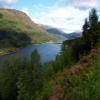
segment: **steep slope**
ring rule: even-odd
[[[53,35],[58,38],[59,42],[61,42],[67,39],[64,35],[63,37],[63,32],[58,29],[54,28],[50,28],[46,30],[48,31],[47,32]]]
[[[71,39],[73,39],[81,37],[81,33],[77,32],[70,33],[66,33],[60,30],[61,29],[54,28],[47,26],[45,26],[47,31],[48,32],[52,34],[58,38],[62,40]]]
[[[100,75],[100,47],[98,47],[96,48],[91,50],[90,54],[86,56],[83,57],[80,61],[80,62],[75,65],[74,65],[70,68],[69,69],[67,68],[64,69],[63,72],[58,73],[55,77],[53,81],[54,83],[53,89],[52,96],[49,97],[49,100],[100,100],[97,98],[100,98],[100,90],[99,92],[100,84],[100,77],[99,79]]]
[[[38,26],[40,25],[35,24],[25,13],[17,10],[12,9],[8,9],[0,8],[0,33],[3,33],[1,32],[5,30],[7,31],[11,31],[20,33],[24,33],[29,37],[31,38],[33,43],[38,43],[51,41],[52,39],[52,41],[56,39],[52,37],[54,36],[48,34],[48,32],[44,29],[40,27]]]

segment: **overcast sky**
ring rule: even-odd
[[[0,0],[0,5],[1,7],[12,8],[17,9],[23,11],[29,15],[32,19],[35,22],[41,24],[48,25],[61,29],[66,32],[68,33],[77,31],[81,31],[83,23],[84,23],[84,19],[87,17],[88,17],[89,12],[91,8],[96,8],[98,11],[98,15],[100,11],[100,0]]]

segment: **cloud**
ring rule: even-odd
[[[86,9],[95,8],[97,5],[97,0],[73,0],[74,4],[74,6],[80,9]]]
[[[14,4],[19,0],[0,0],[0,7],[5,8],[13,8],[13,4]]]
[[[84,20],[87,16],[88,17],[89,12],[91,8],[96,8],[100,11],[100,5],[99,7],[100,1],[100,0],[53,0],[56,2],[51,5],[53,6],[46,4],[39,3],[37,4],[33,4],[33,6],[31,7],[24,7],[20,10],[22,11],[29,15],[32,19],[34,21],[37,23],[47,25],[53,26],[53,27],[61,29],[65,32],[70,33],[68,32],[81,31],[82,27],[83,23],[84,25]],[[2,1],[2,3],[10,5],[17,2],[17,0],[4,0],[0,0],[0,2]],[[99,13],[100,16],[100,12]]]
[[[16,0],[0,0],[1,3],[12,4],[12,3],[16,3],[18,1]]]
[[[86,17],[88,16],[89,10],[81,10],[71,5],[67,6],[63,5],[65,6],[60,6],[61,2],[61,1],[63,1],[64,4],[65,2],[66,1],[62,0],[60,0],[60,2],[56,2],[52,7],[50,6],[38,4],[39,5],[33,5],[33,8],[31,8],[35,10],[34,11],[29,9],[28,9],[28,14],[31,16],[32,20],[36,22],[37,23],[47,25],[53,26],[53,27],[61,29],[65,32],[70,33],[70,32],[81,31],[82,27],[83,24]],[[26,11],[23,12],[26,12],[27,13]]]
[[[30,16],[30,12],[28,8],[23,8],[20,10],[26,13],[26,14]]]
[[[52,27],[58,28],[62,30],[67,33],[78,31],[81,31],[82,30],[82,26],[84,23],[85,18],[88,17],[89,12],[91,8],[95,8],[100,9],[99,2],[100,4],[100,0],[55,0],[55,2],[52,6],[44,5],[46,4],[41,4],[41,3],[36,5],[34,4],[32,8],[28,9],[30,8],[23,8],[22,11],[23,11],[29,15],[32,19],[34,21],[37,23],[47,25],[54,26]]]
[[[76,8],[83,10],[85,10],[93,8],[98,8],[96,9],[100,8],[99,3],[100,5],[100,0],[61,0],[66,2],[66,5],[70,5]]]

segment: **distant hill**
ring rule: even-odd
[[[58,41],[61,42],[65,40],[66,40],[66,38],[63,34],[63,32],[58,29],[54,28],[50,28],[46,30],[48,31],[47,32],[55,36],[56,38],[57,36]]]
[[[69,39],[73,39],[81,37],[81,33],[75,32],[71,33],[69,33],[67,34],[65,33],[62,35]]]
[[[32,43],[40,43],[52,41],[55,41],[56,37],[55,39],[52,35],[48,34],[48,33],[45,29],[41,27],[37,24],[32,21],[29,17],[30,16],[28,16],[23,12],[16,10],[12,9],[8,9],[0,8],[0,34],[2,34],[1,36],[2,41],[5,40],[9,39],[3,36],[2,36],[4,32],[5,33],[9,32],[7,33],[9,33],[9,37],[11,36],[10,34],[12,30],[12,32],[17,34],[18,32],[18,34],[21,33],[19,34],[23,33],[29,37],[32,41]],[[17,37],[15,37],[13,38],[12,36],[13,39]],[[9,42],[11,42],[10,40]],[[3,40],[2,38],[3,37]]]
[[[52,28],[48,26],[46,26],[46,28],[47,32],[48,32],[54,35],[60,39],[64,40],[67,39],[72,39],[76,38],[81,37],[81,33],[76,32],[70,33],[66,33],[56,28]]]

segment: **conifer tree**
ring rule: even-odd
[[[89,16],[89,22],[86,18],[85,20],[85,24],[83,26],[83,38],[84,42],[88,45],[90,45],[91,48],[94,47],[97,42],[98,38],[98,33],[99,35],[98,28],[98,20],[97,11],[93,8],[90,13]]]
[[[88,34],[89,30],[89,23],[87,19],[85,19],[85,22],[83,26],[83,39],[88,45],[89,43],[89,32]]]

